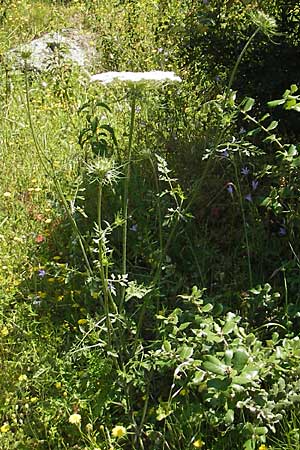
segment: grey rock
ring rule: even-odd
[[[67,28],[57,32],[51,32],[46,34],[39,38],[35,39],[28,43],[19,46],[10,50],[6,54],[6,62],[14,69],[19,69],[24,70],[26,64],[28,70],[41,72],[49,70],[58,60],[74,64],[84,68],[90,67],[95,59],[97,54],[96,48],[92,43],[92,35],[88,34],[76,29]]]

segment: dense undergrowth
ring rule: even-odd
[[[299,226],[299,132],[297,126],[300,107],[298,67],[282,68],[272,85],[256,75],[267,63],[266,54],[275,49],[285,55],[297,49],[297,19],[299,11],[293,2],[170,1],[51,1],[7,0],[0,4],[1,98],[0,249],[0,371],[0,449],[164,450],[201,448],[213,450],[246,449],[299,450],[300,350],[299,329]],[[49,71],[40,74],[13,70],[5,60],[5,51],[46,32],[69,27],[89,30],[100,55],[90,72],[173,70],[183,81],[90,83],[90,74],[70,65],[61,57]]]

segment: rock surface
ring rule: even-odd
[[[25,60],[24,55],[26,58],[28,70],[32,70],[41,72],[49,69],[58,59],[73,63],[79,66],[88,68],[91,65],[97,54],[95,46],[92,41],[92,36],[76,29],[67,28],[57,32],[50,32],[37,39],[35,39],[28,43],[19,46],[10,50],[6,55],[6,60],[13,69],[19,69],[24,70],[25,66]]]

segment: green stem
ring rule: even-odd
[[[127,271],[127,239],[128,217],[128,207],[129,185],[131,169],[132,149],[135,119],[136,99],[136,93],[133,89],[132,94],[131,108],[130,125],[129,134],[128,149],[128,153],[127,170],[125,178],[124,186],[123,201],[123,221],[124,219],[122,238],[122,275],[126,275]],[[119,305],[120,313],[124,302],[125,294],[125,286],[122,288],[120,305]]]
[[[156,190],[157,196],[157,204],[158,224],[159,239],[160,247],[160,261],[162,260],[163,254],[163,241],[162,224],[162,220],[161,203],[159,193],[159,180],[157,174],[157,172],[155,166],[151,157],[150,156],[150,161],[154,177]]]
[[[224,105],[226,105],[226,103],[229,97],[230,93],[235,77],[238,68],[240,64],[243,57],[251,43],[258,33],[260,29],[258,27],[248,40],[245,45],[236,61],[235,65],[232,71],[231,75],[227,88],[224,101]]]
[[[101,181],[98,186],[98,194],[97,211],[99,239],[98,241],[99,263],[99,267],[102,286],[104,302],[104,311],[106,319],[107,330],[108,334],[108,349],[110,350],[112,347],[112,326],[109,313],[109,300],[107,278],[107,274],[105,274],[104,263],[103,265],[105,256],[103,253],[102,230],[102,186]]]
[[[237,191],[239,200],[242,217],[243,223],[244,232],[245,240],[247,255],[248,270],[250,287],[254,286],[253,285],[252,269],[251,264],[249,241],[247,229],[247,225],[244,208],[243,203],[242,195],[239,180],[239,176],[237,168],[237,166],[234,160],[233,159],[233,163],[235,174]]]

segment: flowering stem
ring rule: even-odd
[[[128,203],[129,185],[131,168],[132,150],[133,137],[135,120],[136,94],[136,92],[133,88],[132,93],[131,109],[130,124],[129,136],[128,147],[128,153],[127,170],[125,178],[124,186],[123,201],[123,218],[124,220],[122,238],[122,275],[126,276],[127,270],[127,238],[128,216]],[[120,305],[120,311],[123,304],[125,296],[125,291],[126,287],[123,285],[122,290]]]

